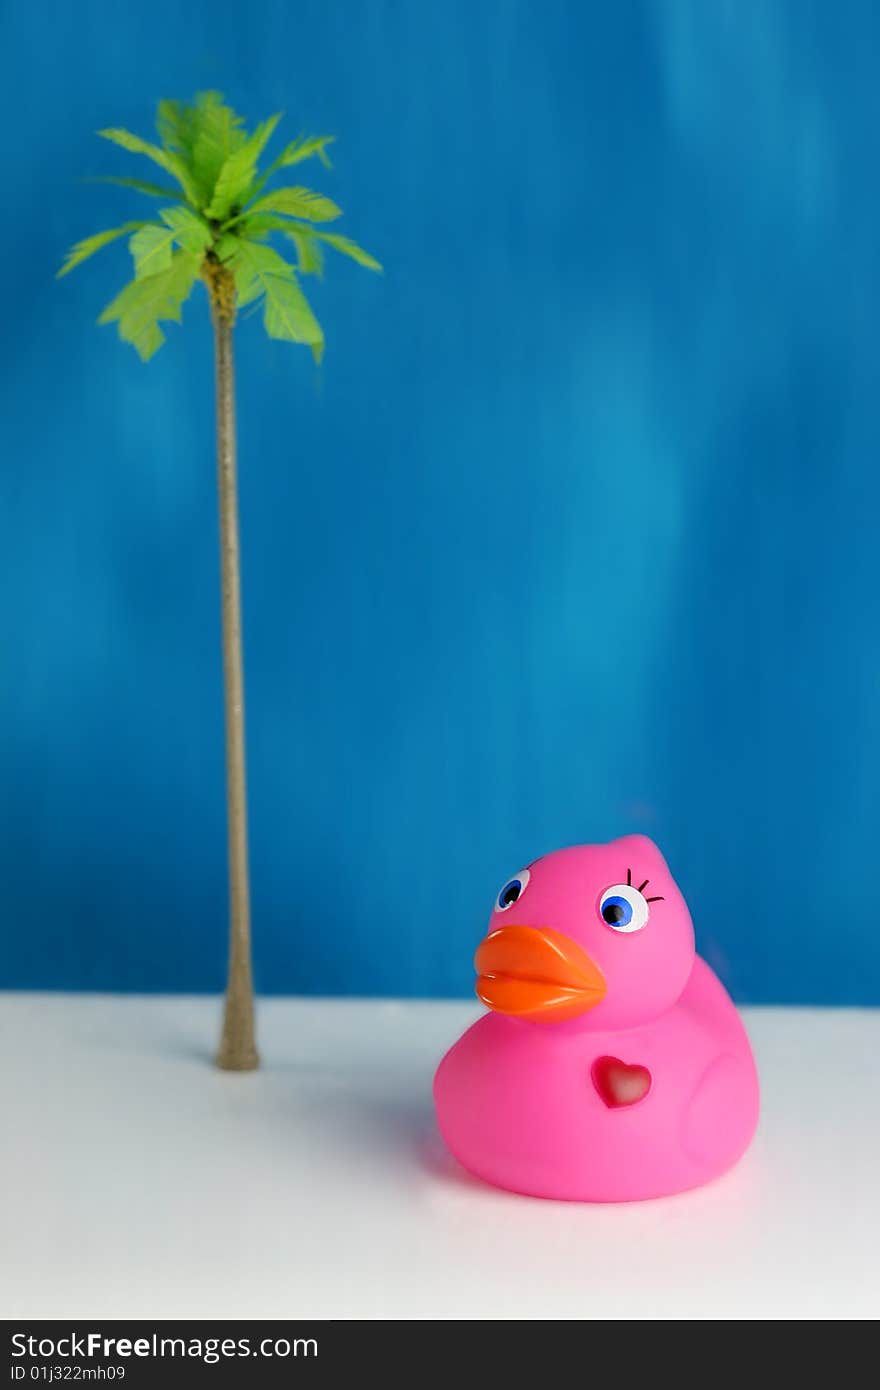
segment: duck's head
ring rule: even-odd
[[[632,1027],[656,1017],[674,1004],[687,982],[695,957],[693,927],[688,909],[657,846],[645,836],[633,835],[605,844],[567,848],[542,857],[504,882],[495,901],[488,932],[475,954],[478,997],[492,1010],[540,1024],[569,1022],[572,1027],[599,1030]]]

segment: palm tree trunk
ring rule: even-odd
[[[255,1069],[260,1063],[255,1043],[251,943],[244,726],[236,443],[232,331],[234,318],[234,287],[226,279],[228,272],[217,266],[208,280],[211,296],[215,349],[218,476],[226,748],[230,926],[228,978],[222,1036],[216,1060],[220,1068],[239,1071]]]

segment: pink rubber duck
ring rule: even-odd
[[[453,1154],[472,1173],[497,1186],[545,1198],[605,1202],[651,1198],[695,1187],[720,1175],[744,1153],[755,1131],[759,1107],[758,1081],[750,1045],[732,1001],[710,967],[696,954],[690,913],[658,848],[648,838],[635,834],[606,844],[566,848],[539,859],[507,881],[496,899],[487,934],[476,952],[477,994],[492,1012],[479,1019],[446,1054],[435,1076],[434,1093],[440,1131]]]

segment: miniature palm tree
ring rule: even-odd
[[[334,137],[301,137],[288,144],[261,174],[258,164],[280,118],[277,114],[247,132],[240,117],[214,91],[197,96],[192,104],[160,101],[157,114],[158,145],[116,127],[98,132],[104,139],[151,160],[175,186],[122,177],[105,180],[167,202],[153,218],[128,222],[75,244],[59,272],[61,277],[109,243],[127,236],[135,276],[101,313],[99,324],[117,323],[120,338],[133,345],[144,362],[164,343],[163,322],[180,322],[182,307],[199,278],[207,286],[214,328],[226,738],[230,906],[229,971],[218,1066],[232,1070],[250,1070],[258,1065],[254,1026],[244,738],[233,338],[237,308],[262,304],[264,328],[270,337],[308,346],[319,362],[325,345],[322,330],[300,286],[300,277],[322,272],[325,245],[374,270],[382,270],[378,262],[349,238],[320,228],[340,216],[340,209],[328,198],[308,188],[270,186],[274,174],[316,156],[328,168],[327,148]],[[269,242],[274,237],[287,239],[296,255],[293,265]]]

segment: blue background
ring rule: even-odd
[[[701,947],[742,1001],[880,1002],[876,860],[880,693],[877,520],[880,497],[880,206],[877,6],[756,0],[602,4],[557,0],[199,2],[5,3],[2,13],[4,160],[0,608],[3,624],[0,984],[16,987],[216,991],[224,980],[226,884],[211,346],[203,295],[148,367],[93,318],[128,275],[121,243],[58,284],[52,274],[74,239],[147,212],[146,199],[77,178],[109,171],[151,177],[151,166],[94,138],[97,127],[121,124],[149,134],[156,98],[219,86],[251,121],[283,107],[286,130],[337,133],[333,172],[302,171],[346,209],[342,225],[386,262],[384,280],[338,259],[313,296],[330,344],[321,371],[303,350],[265,341],[258,318],[237,332],[253,887],[257,978],[262,990],[445,995],[471,989],[470,959],[497,885],[523,862],[557,845],[642,830],[659,840],[693,907]]]

